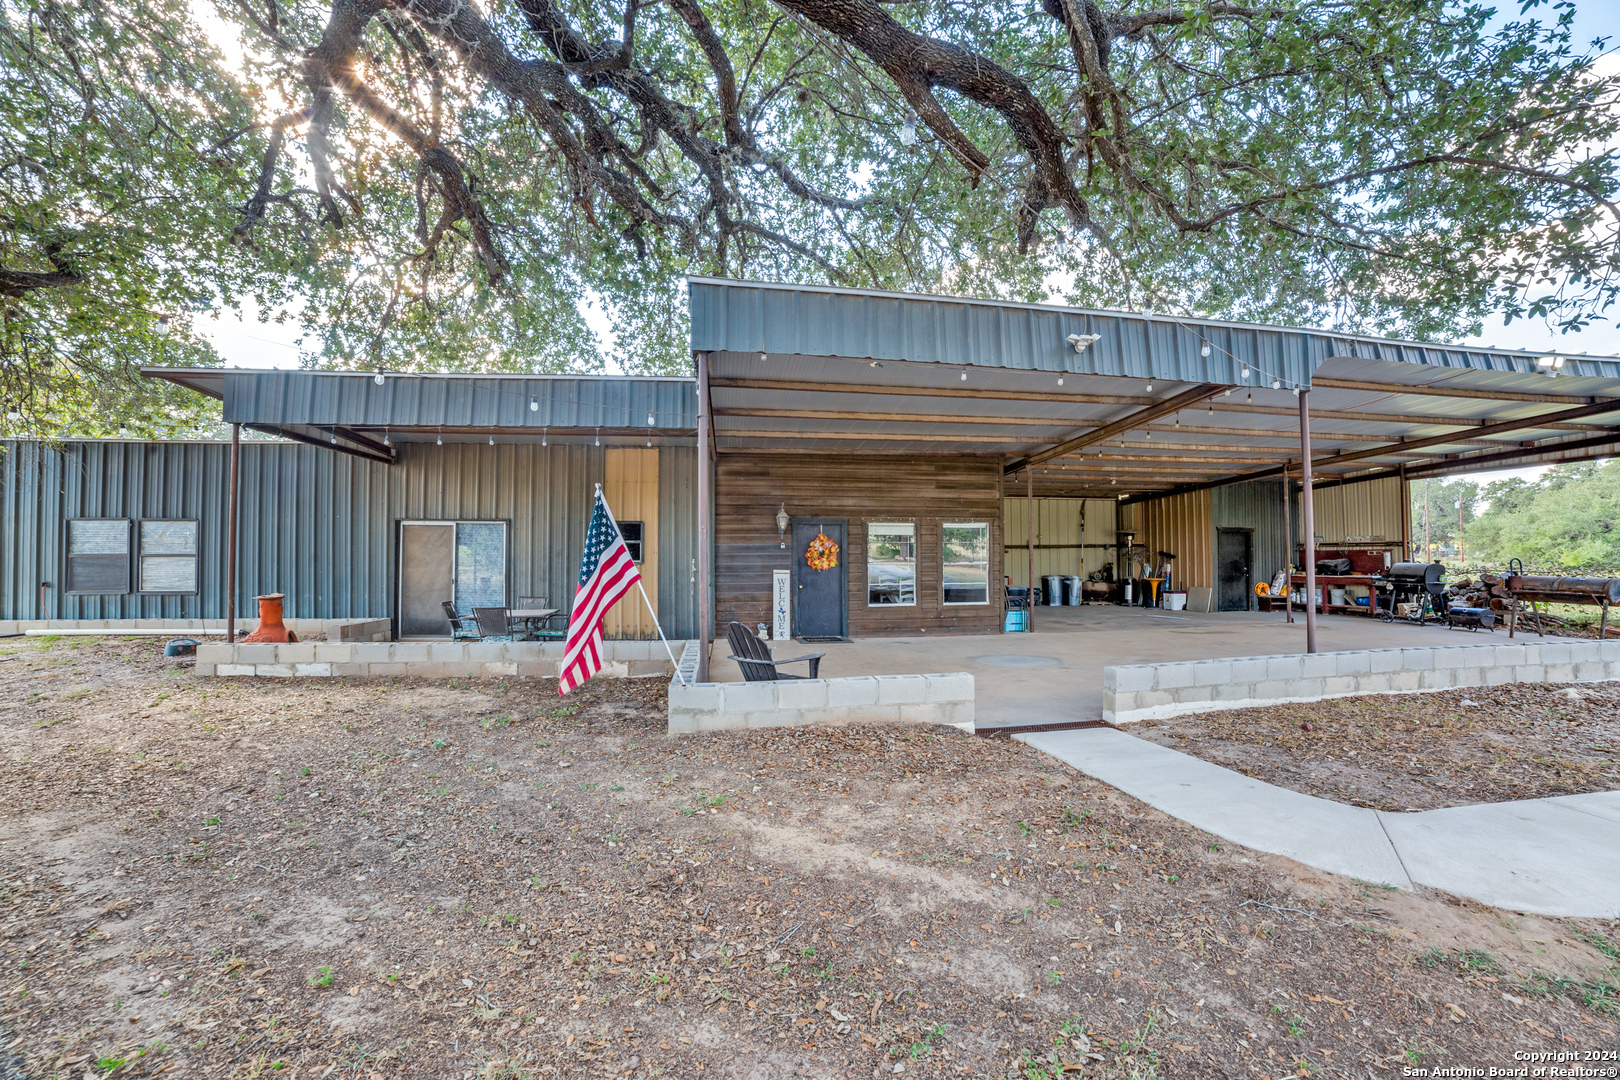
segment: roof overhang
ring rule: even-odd
[[[1614,358],[1560,357],[1555,368],[1534,352],[1462,347],[1206,320],[819,287],[689,279],[693,347],[708,363],[717,453],[752,453],[769,450],[993,456],[1042,493],[1133,499],[1299,472],[1299,391],[1308,391],[1315,471],[1321,480],[1347,482],[1413,470],[1455,471],[1588,457],[1614,451],[1620,437],[1620,362]]]

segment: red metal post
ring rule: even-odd
[[[227,643],[234,643],[236,639],[237,564],[241,425],[233,422],[230,464],[226,565],[226,603]]]

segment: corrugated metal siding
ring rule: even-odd
[[[1035,563],[1037,580],[1047,575],[1085,576],[1115,562],[1115,506],[1112,500],[1065,498],[1035,498],[1036,540]],[[1006,571],[1014,586],[1025,586],[1028,569],[1026,516],[1027,499],[1010,496],[1004,500],[1004,530],[1006,549]]]
[[[1137,542],[1147,546],[1149,560],[1158,563],[1158,552],[1167,551],[1176,555],[1173,565],[1176,587],[1183,589],[1214,587],[1214,530],[1210,490],[1167,497],[1140,506]]]
[[[1253,539],[1251,576],[1253,580],[1270,582],[1286,565],[1289,544],[1283,528],[1283,486],[1281,482],[1257,481],[1218,488],[1211,491],[1213,528],[1240,528],[1252,530]],[[1294,530],[1297,536],[1297,507],[1292,509]]]
[[[473,519],[509,521],[509,595],[549,595],[554,605],[567,608],[572,601],[594,487],[607,477],[605,448],[568,445],[405,444],[392,467],[308,446],[252,441],[243,443],[238,611],[250,615],[255,593],[286,592],[289,616],[304,618],[376,617],[396,611],[397,522],[414,519]],[[13,442],[0,445],[0,500],[7,526],[0,540],[0,618],[216,618],[224,616],[226,500],[230,447],[221,443],[85,442],[51,446]],[[62,592],[63,522],[70,517],[195,518],[199,523],[199,593],[194,596],[67,596]],[[689,560],[695,539],[695,450],[674,447],[660,452],[658,534],[664,559]],[[672,585],[686,575],[672,572],[659,577],[660,616],[670,637],[694,635],[696,604],[690,593]],[[52,582],[41,610],[40,583]]]
[[[1399,542],[1404,540],[1403,483],[1400,477],[1387,477],[1362,483],[1315,487],[1314,498],[1316,532],[1323,544],[1346,544],[1360,542]]]
[[[1239,384],[1243,361],[1290,384],[1308,384],[1313,371],[1329,357],[1344,356],[1454,368],[1535,373],[1535,354],[1428,344],[1212,320],[816,286],[688,279],[692,348],[696,351],[758,352],[931,362],[1046,371],[1069,371],[1183,381]],[[1069,334],[1100,334],[1102,338],[1077,357],[1065,340]],[[1612,361],[1589,362],[1590,374],[1614,378],[1620,370]]]
[[[661,563],[657,600],[666,635],[673,637],[697,637],[696,561],[697,557],[697,477],[698,455],[696,446],[662,447],[659,458],[659,536]]]
[[[231,422],[302,426],[328,424],[368,427],[464,427],[509,429],[576,428],[647,428],[684,430],[696,427],[695,380],[675,377],[643,378],[622,376],[525,378],[387,375],[381,385],[364,373],[300,371],[228,371],[224,372],[224,420]],[[650,412],[656,423],[646,423]]]

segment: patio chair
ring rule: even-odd
[[[728,658],[738,662],[746,682],[818,678],[819,661],[826,654],[820,653],[779,661],[773,659],[771,649],[755,634],[740,623],[732,622],[728,624],[727,637],[734,654]],[[806,676],[787,674],[778,670],[781,665],[807,661],[810,673]]]
[[[541,625],[536,626],[532,625],[528,633],[533,640],[565,640],[567,632],[567,614],[559,610],[556,614],[547,617]],[[517,609],[544,609],[551,606],[548,596],[518,596],[516,605]]]
[[[453,602],[446,600],[441,603],[446,617],[450,624],[452,640],[476,640],[480,636],[475,624],[469,627],[467,618],[459,614],[455,608]]]
[[[479,638],[484,641],[495,642],[512,641],[506,607],[474,607],[473,612],[477,622]]]

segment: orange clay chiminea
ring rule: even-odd
[[[283,621],[283,602],[284,594],[274,593],[254,597],[259,603],[259,626],[255,631],[242,639],[242,643],[284,643],[297,642],[297,636],[288,630]]]

